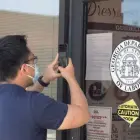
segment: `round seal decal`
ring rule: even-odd
[[[112,79],[117,87],[123,91],[128,92],[133,92],[139,89],[140,87],[140,42],[139,42],[135,40],[126,40],[122,42],[117,46],[112,55],[110,65],[110,70]]]
[[[101,82],[94,82],[96,83],[91,84],[88,89],[88,93],[90,98],[93,100],[99,101],[102,100],[105,96],[107,92],[107,90],[103,85]]]

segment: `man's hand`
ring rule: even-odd
[[[64,79],[68,80],[72,78],[72,79],[76,79],[75,78],[74,66],[73,66],[71,58],[69,58],[69,63],[67,67],[66,68],[60,67],[58,67],[58,69],[60,72],[63,78],[66,78]]]
[[[58,73],[58,58],[59,56],[58,53],[55,59],[52,63],[48,65],[44,72],[44,74],[42,80],[46,83],[48,83],[52,81],[57,79],[58,78],[62,76],[60,75],[62,74]]]
[[[59,56],[58,53],[54,61],[49,65],[48,66],[45,70],[44,73],[42,80],[46,83],[48,83],[62,76],[61,75],[61,74],[57,72],[58,70],[58,58]],[[26,88],[27,91],[35,91],[42,92],[44,88],[44,87],[41,86],[38,81],[34,84],[35,85]]]

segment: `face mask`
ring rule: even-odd
[[[33,77],[29,75],[26,75],[33,80],[33,83],[35,83],[38,79],[40,75],[39,69],[37,65],[35,64],[34,66],[27,64],[26,65],[34,69],[35,70],[35,74],[34,77]]]

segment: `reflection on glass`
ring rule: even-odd
[[[139,9],[140,1],[138,0],[125,0],[122,2],[122,6],[123,18],[123,23],[126,24],[138,26],[140,26],[140,7]]]

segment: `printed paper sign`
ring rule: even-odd
[[[131,126],[139,117],[139,109],[134,100],[133,99],[121,105],[119,105],[118,110],[117,112],[120,117],[130,124],[130,128]]]
[[[95,107],[91,106],[90,105],[89,110],[91,114],[91,118],[87,125],[87,140],[111,140],[111,135],[112,119],[112,108],[110,107]]]
[[[112,53],[112,33],[99,33],[95,34],[88,34],[87,37],[87,58],[86,75],[86,80],[111,80],[110,72],[109,67],[110,60]]]

